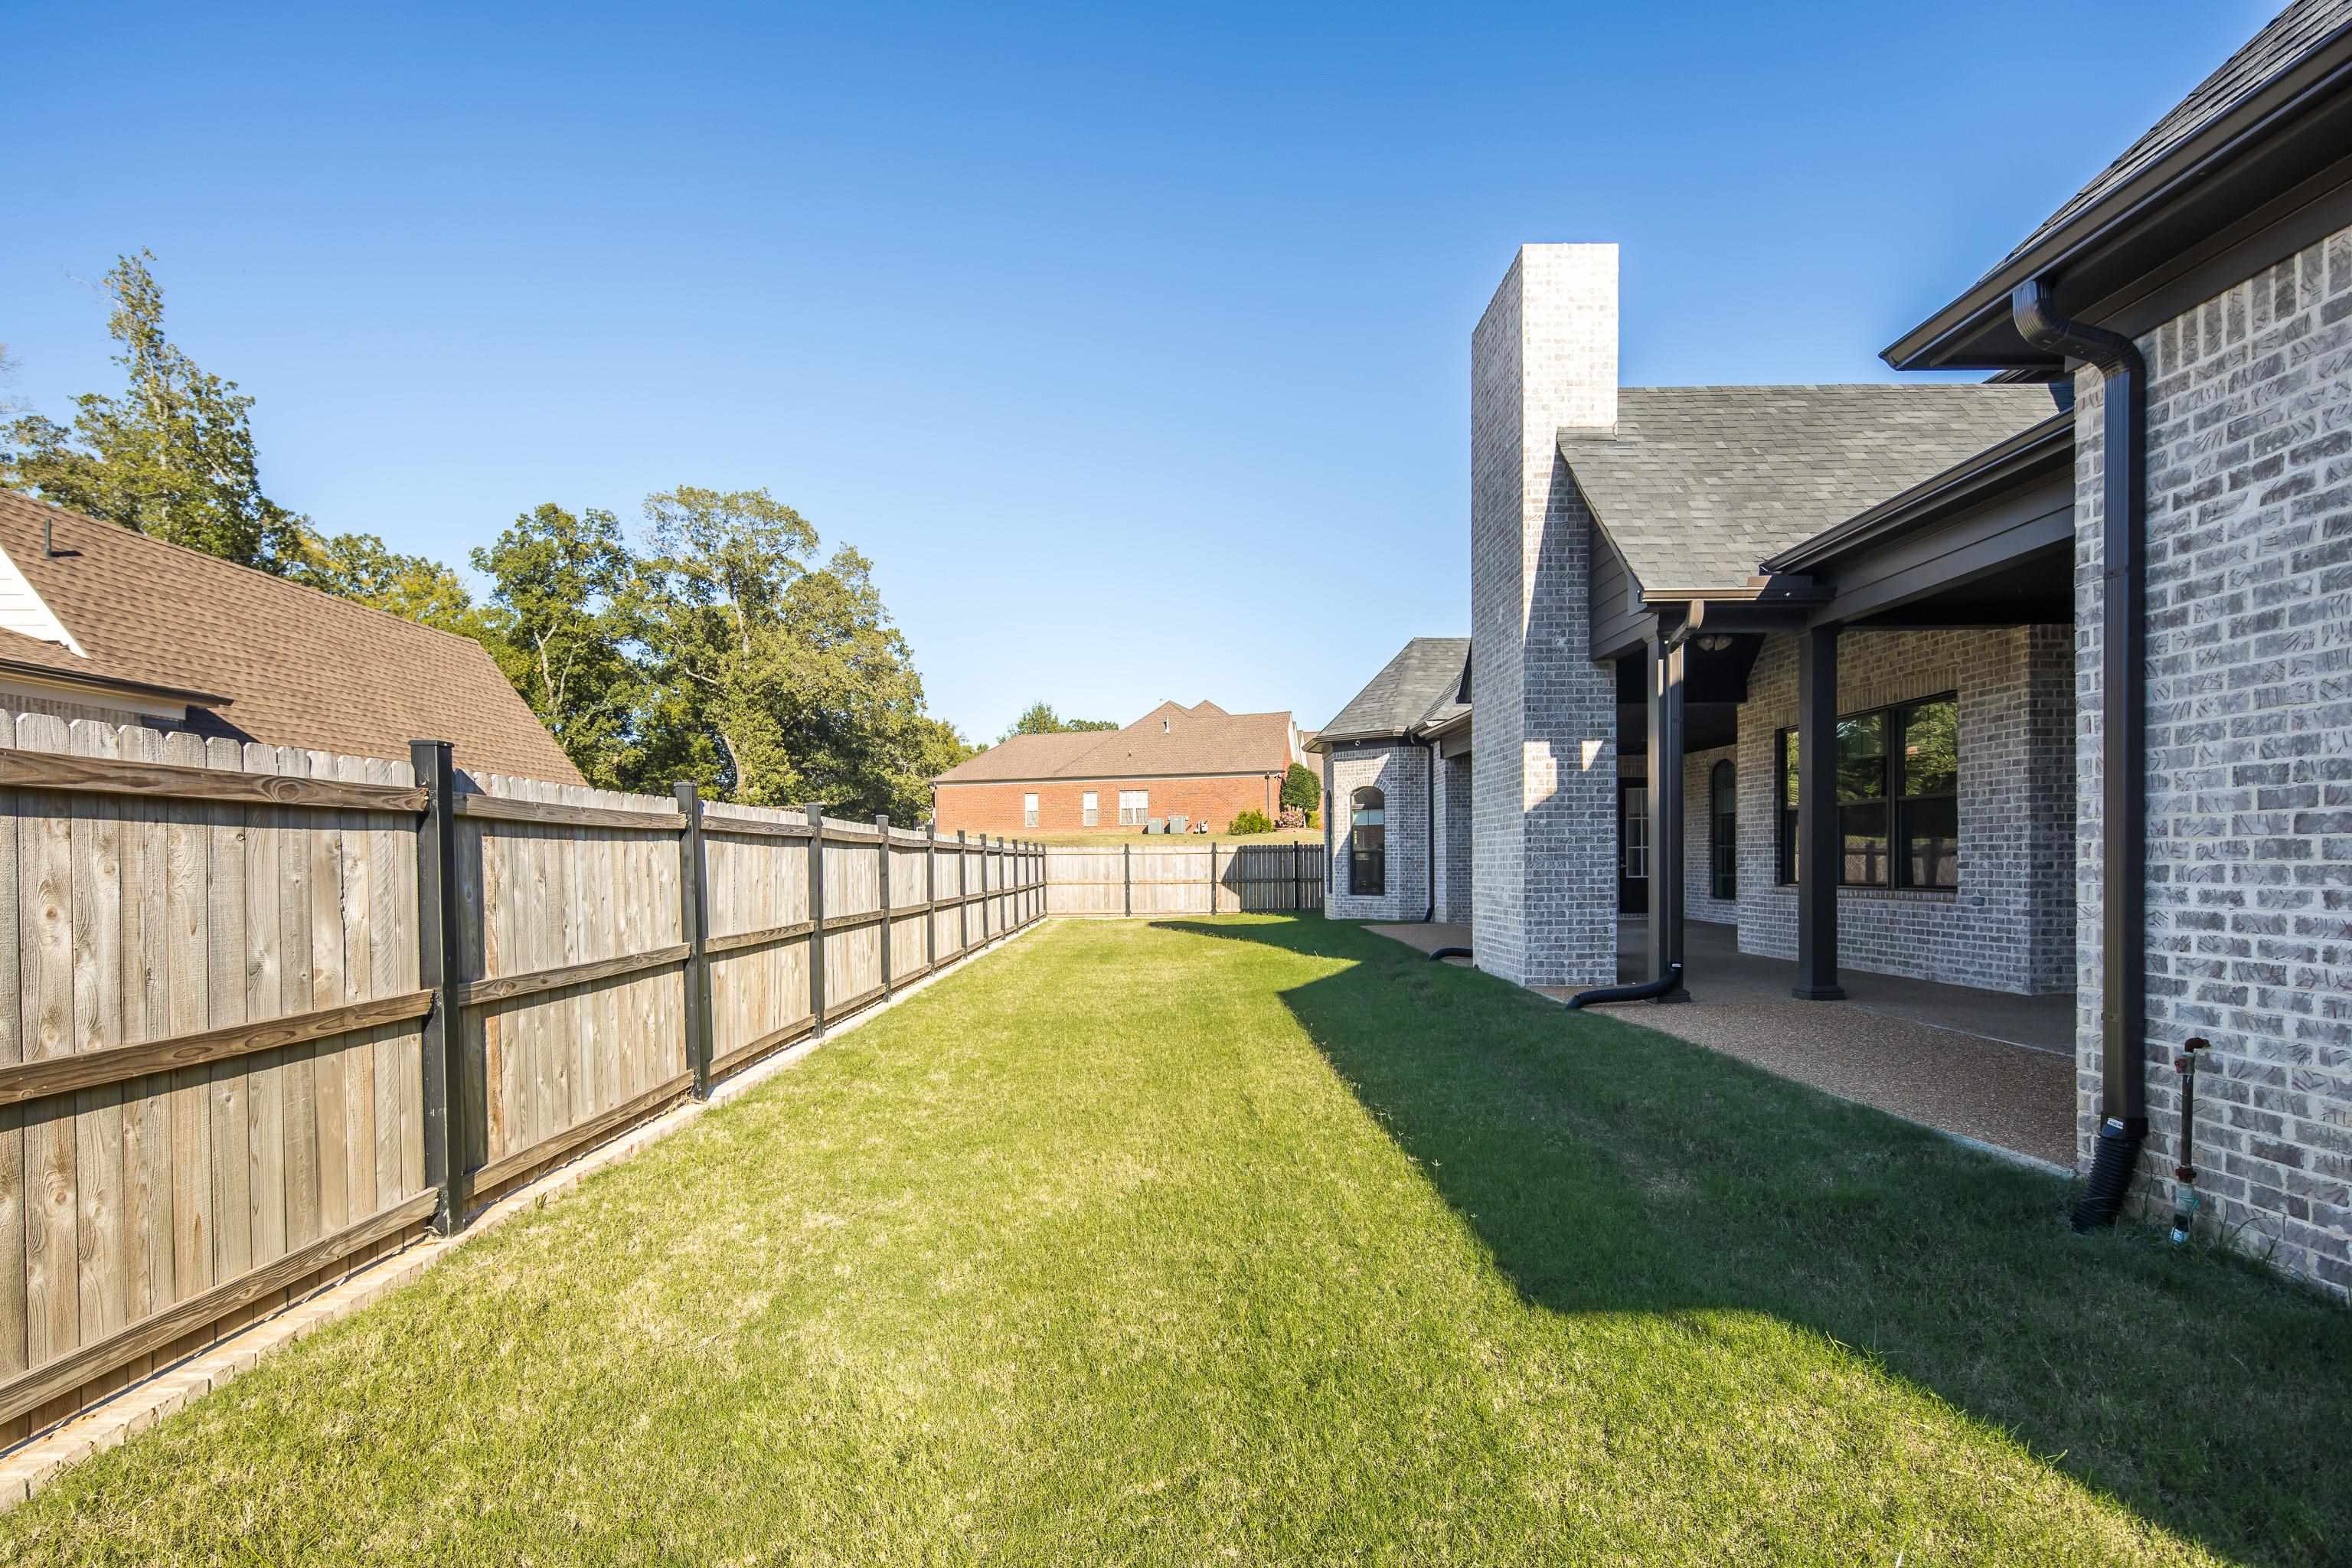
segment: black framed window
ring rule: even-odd
[[[1798,790],[1798,743],[1795,731],[1785,729],[1777,733],[1775,761],[1777,835],[1776,839],[1776,876],[1780,884],[1792,884],[1797,881]]]
[[[1350,801],[1350,893],[1360,896],[1379,896],[1385,892],[1385,832],[1384,793],[1377,787],[1366,786],[1354,790]]]
[[[1958,747],[1956,699],[1946,694],[1842,718],[1838,721],[1835,803],[1841,835],[1841,885],[1950,889],[1957,888]],[[1782,884],[1797,881],[1798,733],[1790,728],[1776,736],[1776,768],[1779,784],[1778,874]]]
[[[1712,898],[1728,902],[1737,900],[1737,852],[1736,769],[1730,760],[1718,761],[1710,771],[1710,827],[1709,858]]]

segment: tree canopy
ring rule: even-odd
[[[468,556],[488,588],[481,601],[446,563],[394,551],[373,533],[326,534],[264,494],[248,417],[254,398],[199,367],[163,335],[162,294],[144,252],[121,258],[106,278],[124,392],[81,395],[70,426],[0,404],[0,484],[480,642],[593,785],[658,793],[691,779],[716,797],[768,805],[819,801],[836,815],[888,814],[911,822],[928,812],[928,780],[972,753],[954,727],[929,714],[910,649],[886,610],[868,559],[844,544],[824,557],[816,528],[764,489],[725,491],[686,484],[646,499],[641,544],[633,544],[614,512],[541,503]],[[1114,724],[1052,720],[1058,728],[1115,728]]]
[[[1050,704],[1041,700],[1034,703],[1023,712],[999,739],[1000,743],[1016,734],[1040,734],[1114,731],[1121,727],[1117,721],[1108,720],[1063,719]]]

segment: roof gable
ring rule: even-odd
[[[1466,637],[1416,637],[1408,642],[1336,716],[1317,733],[1318,742],[1404,735],[1435,714],[1449,716],[1464,693],[1471,641]]]
[[[1191,709],[1167,700],[1119,731],[1013,736],[937,777],[933,783],[949,784],[1037,779],[1100,779],[1197,774],[1277,773],[1286,769],[1293,756],[1293,731],[1288,711],[1232,714],[1205,701]]]
[[[1558,447],[1599,523],[1644,592],[1745,589],[1764,561],[2051,416],[2054,404],[2049,388],[2032,385],[1873,384],[1622,388],[1613,430],[1561,429]]]
[[[558,783],[580,783],[579,772],[478,643],[12,492],[0,491],[0,548],[28,588],[68,634],[70,644],[19,636],[8,642],[7,657],[83,679],[227,700],[200,717],[213,731],[262,742],[405,761],[412,739],[449,739],[461,765]]]

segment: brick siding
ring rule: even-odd
[[[2066,677],[2068,627],[2033,626],[1964,631],[1849,631],[1840,638],[1840,714],[1949,691],[1958,693],[1959,829],[1956,890],[1843,888],[1839,894],[1839,958],[1843,967],[2019,994],[2065,990],[2066,959],[2074,943],[2072,903],[2065,896],[2073,810],[2066,741],[2074,721]],[[1749,676],[1749,700],[1738,710],[1739,921],[1741,951],[1790,960],[1797,954],[1796,889],[1777,882],[1776,734],[1797,721],[1795,637],[1768,637]]]
[[[1430,819],[1430,750],[1427,746],[1400,744],[1394,747],[1341,751],[1326,757],[1325,786],[1335,852],[1330,857],[1326,913],[1334,918],[1389,921],[1419,921],[1431,909],[1428,826]],[[1385,870],[1383,893],[1367,897],[1351,891],[1349,845],[1350,802],[1354,790],[1369,786],[1383,791],[1385,820]]]
[[[1591,826],[1613,819],[1615,777],[1606,760],[1615,740],[1614,673],[1589,658],[1590,518],[1557,447],[1558,428],[1614,424],[1617,384],[1617,258],[1614,246],[1523,246],[1474,332],[1472,349],[1472,637],[1474,847],[1472,886],[1474,940],[1481,967],[1522,984],[1590,985],[1614,980],[1617,888],[1613,836]]]
[[[2213,1043],[2200,1087],[2195,1160],[2211,1221],[2287,1272],[2352,1292],[2352,230],[2339,232],[2140,337],[2150,374],[2147,482],[2147,1100],[2151,1132],[2140,1166],[2140,1197],[2166,1201],[2179,1150],[2173,1054],[2190,1034]],[[2087,1163],[2099,1099],[2101,381],[2094,370],[2077,375],[2077,608],[2080,1156]]]
[[[1150,795],[1149,816],[1163,818],[1181,814],[1192,822],[1207,819],[1213,832],[1223,832],[1236,812],[1254,808],[1273,816],[1278,808],[1281,776],[1275,773],[1089,781],[1058,779],[1032,782],[991,782],[934,785],[933,795],[937,826],[946,835],[960,831],[1015,837],[1025,833],[1099,833],[1110,837],[1140,831],[1118,822],[1118,793],[1142,789]],[[1091,829],[1083,823],[1081,796],[1087,790],[1097,794],[1098,821]],[[1038,796],[1038,820],[1034,826],[1024,826],[1024,795],[1032,792]]]

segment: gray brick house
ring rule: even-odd
[[[1612,245],[1525,246],[1472,335],[1471,633],[1465,672],[1450,694],[1436,673],[1459,641],[1418,638],[1323,732],[1335,915],[1465,921],[1481,966],[1530,985],[1600,986],[1618,979],[1621,939],[1652,980],[1703,994],[1706,976],[1682,967],[1686,921],[1735,924],[1741,952],[1788,958],[1796,996],[1836,1003],[1842,968],[2075,1000],[2080,1166],[2091,1176],[2082,1224],[2159,1191],[2186,1155],[2219,1215],[2289,1272],[2352,1290],[2352,0],[2311,0],[2290,6],[2017,248],[1883,354],[1893,369],[1990,372],[1978,384],[1620,388],[1616,250]],[[1348,795],[1381,790],[1387,877],[1378,896],[1351,893]],[[2194,1149],[2179,1150],[2171,1058],[2192,1035],[2212,1046]]]

